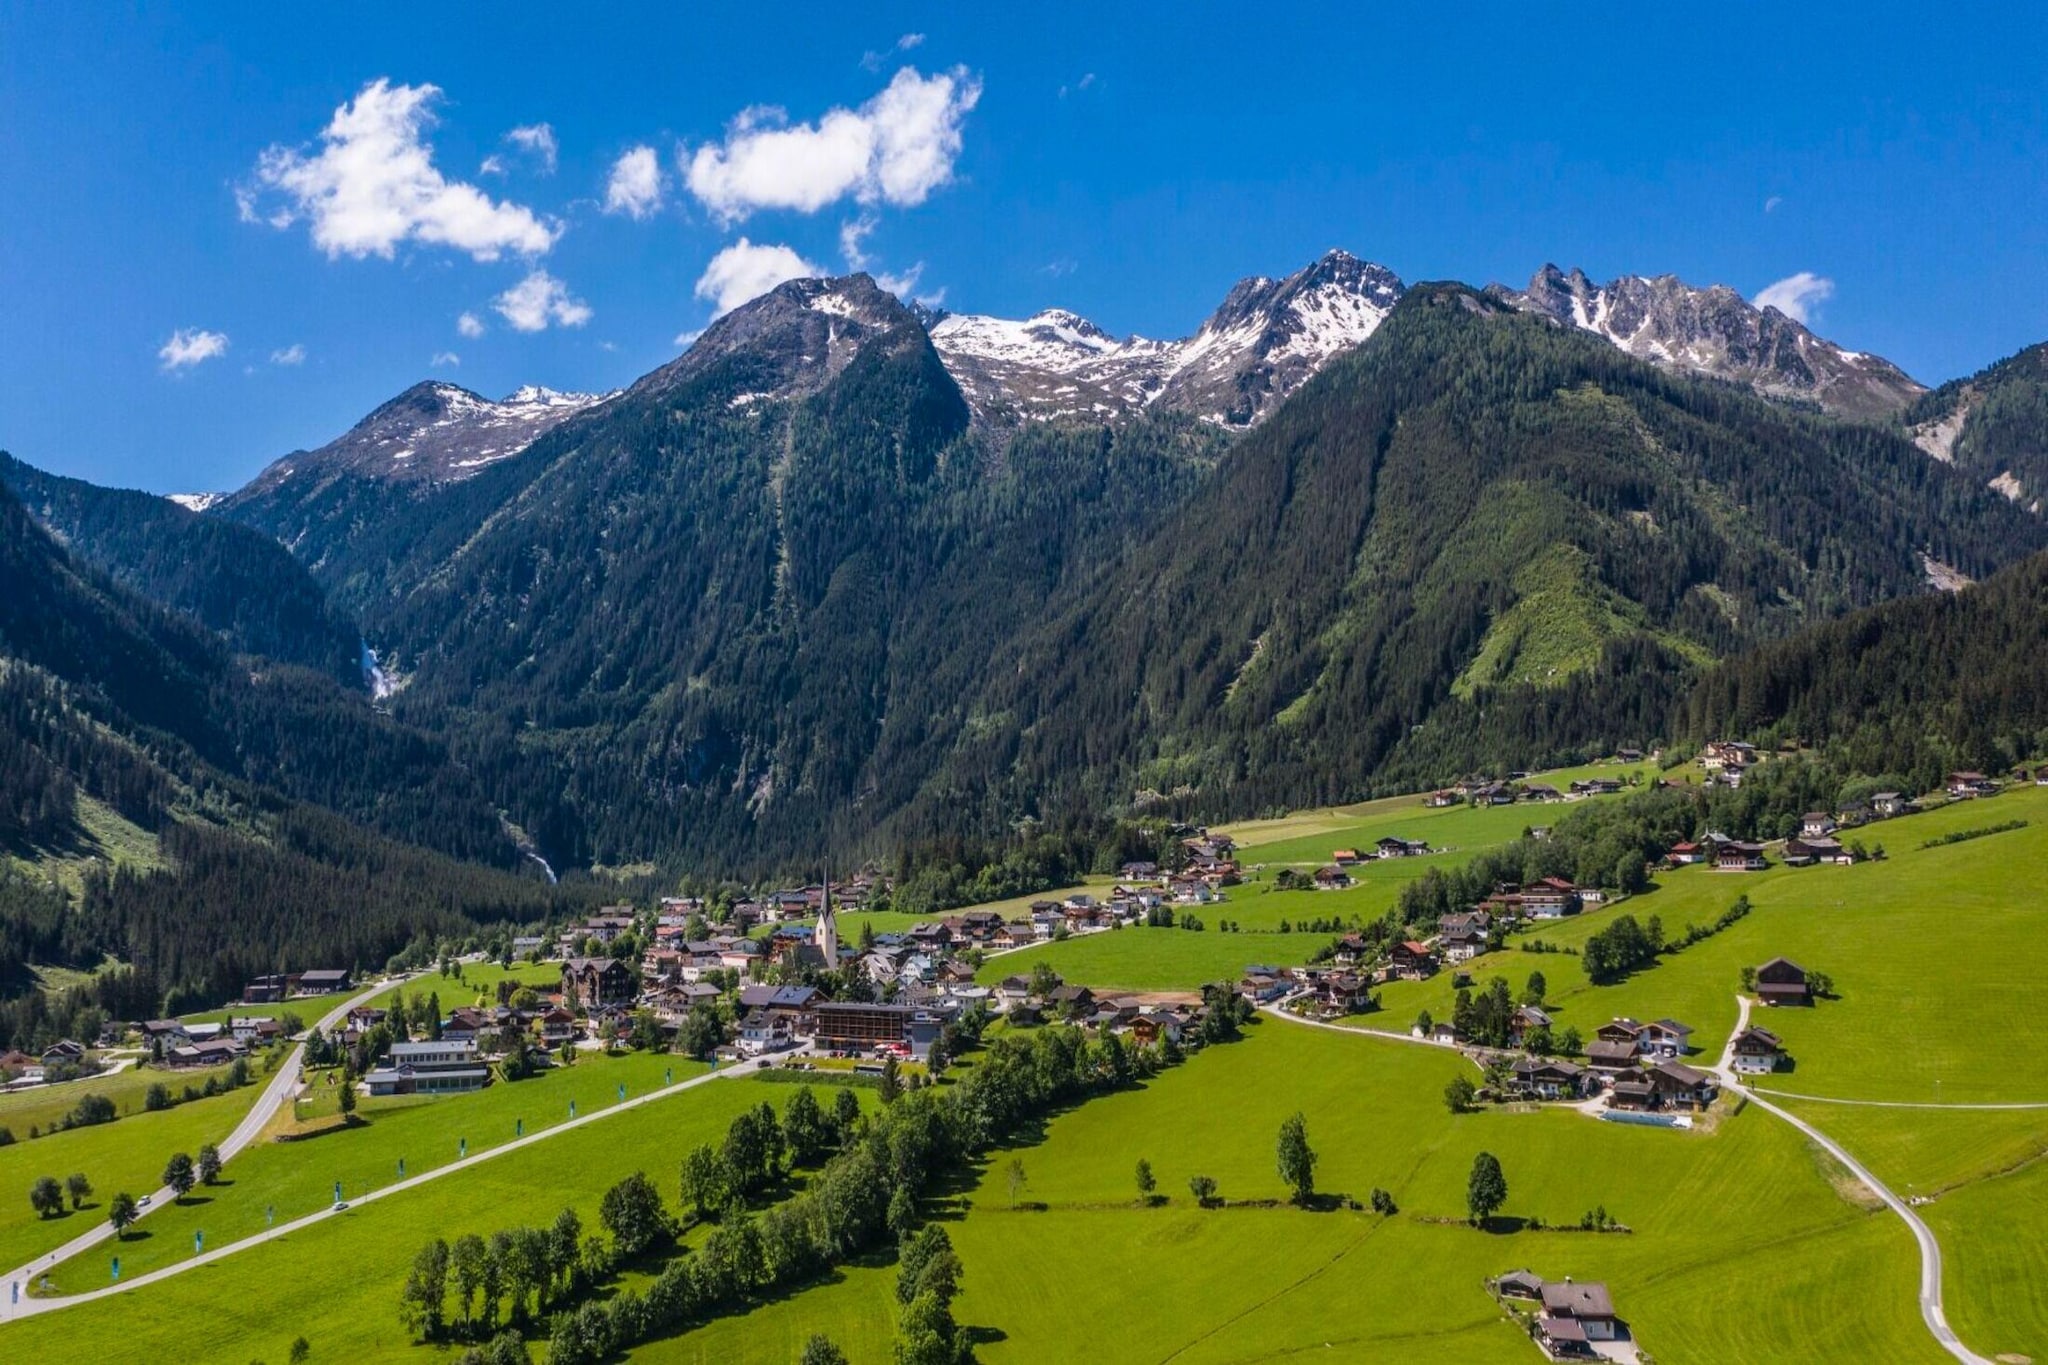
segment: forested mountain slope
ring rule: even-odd
[[[1820,747],[1850,772],[1899,775],[1917,792],[1937,787],[1946,772],[1959,768],[1995,773],[2048,752],[2048,555],[2036,555],[1958,593],[1924,596],[1883,604],[1741,656],[1709,672],[1686,697],[1676,730],[1693,740],[1740,734],[1768,741],[1795,740]]]
[[[553,860],[613,862],[665,855],[723,868],[813,857],[907,799],[961,722],[993,645],[1024,628],[1063,584],[1084,576],[1179,500],[1214,456],[1215,436],[1189,418],[1162,414],[1117,429],[1028,427],[993,445],[970,428],[967,407],[916,318],[865,277],[792,283],[721,320],[685,357],[547,436],[495,474],[517,485],[370,627],[410,677],[393,701],[401,718],[440,729]]]
[[[2048,507],[2048,342],[2021,351],[1971,376],[1948,383],[1925,395],[1905,412],[1902,419],[1916,443],[1932,457],[1945,461],[2037,513]]]
[[[283,964],[377,965],[421,933],[465,933],[480,920],[536,920],[588,901],[589,889],[566,890],[418,848],[416,838],[512,866],[518,857],[489,806],[437,744],[372,714],[365,700],[306,668],[264,664],[252,676],[204,629],[135,595],[57,546],[6,488],[0,486],[0,1046],[39,1035],[53,1002],[23,990],[28,963],[91,968],[106,954],[131,964],[58,1008],[99,1008],[135,1018],[175,1001],[227,999],[250,975]],[[141,863],[118,866],[97,833],[115,821],[150,845]],[[48,856],[82,860],[85,871],[72,896],[27,871]]]
[[[160,830],[178,806],[200,804],[199,789],[233,780],[316,804],[399,838],[510,866],[519,858],[491,806],[438,742],[375,714],[361,694],[305,667],[261,661],[239,665],[222,643],[189,619],[149,602],[69,554],[50,537],[9,490],[0,487],[0,688],[5,697],[6,739],[20,757],[4,774],[10,797],[0,803],[0,840],[13,844],[66,838],[73,813],[60,793],[67,782],[106,802],[146,829]]]
[[[1625,356],[1604,340],[1495,303],[1457,285],[1415,287],[1369,342],[1306,387],[1228,455],[1217,475],[1105,579],[1049,607],[1044,625],[998,659],[974,722],[907,826],[967,807],[987,814],[1120,804],[1149,789],[1213,813],[1329,801],[1490,764],[1519,766],[1633,725],[1660,726],[1685,669],[1863,605],[1923,591],[1923,553],[1977,575],[2045,543],[2035,521],[1886,432],[1790,412],[1728,387],[1677,377]]]
[[[139,491],[107,489],[79,480],[48,474],[0,452],[0,479],[29,511],[71,551],[149,599],[195,619],[221,637],[231,650],[310,667],[349,687],[361,686],[361,641],[353,622],[333,607],[305,569],[275,540],[251,529],[194,512],[167,499]]]

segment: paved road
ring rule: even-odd
[[[1766,1099],[1753,1090],[1742,1089],[1740,1076],[1732,1070],[1733,1033],[1715,1068],[1725,1086],[1739,1091],[1758,1107],[1788,1123],[1822,1147],[1907,1223],[1919,1247],[1921,1259],[1919,1302],[1922,1317],[1938,1344],[1955,1358],[1970,1365],[1995,1365],[1992,1361],[1969,1350],[1946,1321],[1942,1295],[1942,1263],[1940,1247],[1931,1230],[1920,1216],[1841,1146],[1811,1124]],[[1739,1015],[1734,1034],[1739,1034],[1748,1026],[1750,999],[1738,996]]]
[[[113,1237],[113,1226],[102,1219],[95,1226],[54,1250],[0,1276],[0,1323],[41,1310],[27,1291],[34,1276]],[[303,1044],[298,1044],[276,1071],[250,1111],[217,1148],[224,1164],[259,1136],[280,1108],[296,1094],[302,1073]],[[388,979],[339,1004],[316,1023],[323,1032],[330,1032],[340,1024],[350,1010],[391,988],[396,982]],[[172,1201],[173,1193],[168,1186],[149,1194],[149,1207],[140,1211],[138,1221]]]
[[[1751,1094],[1761,1093],[1780,1098],[1846,1106],[1930,1110],[1995,1111],[2029,1111],[2048,1110],[2048,1102],[1918,1102],[1873,1100],[1814,1095],[1757,1087],[1750,1090]]]
[[[1428,1038],[1418,1038],[1412,1034],[1351,1027],[1307,1018],[1287,1011],[1280,1006],[1300,993],[1296,992],[1277,1001],[1261,1005],[1260,1012],[1299,1025],[1325,1029],[1355,1037],[1367,1037],[1448,1051],[1465,1058],[1483,1071],[1485,1065],[1478,1057],[1453,1043],[1444,1043]]]
[[[737,1075],[750,1075],[762,1068],[762,1058],[723,1067],[586,1114],[370,1192],[347,1202],[346,1210],[330,1206],[300,1218],[121,1283],[83,1293],[52,1298],[29,1298],[25,1289],[20,1304],[0,1304],[0,1322],[66,1308],[146,1286],[313,1225],[342,1213],[455,1173],[572,1130],[709,1083]],[[801,1056],[811,1049],[807,1046],[779,1057]]]

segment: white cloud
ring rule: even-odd
[[[459,355],[451,351],[443,351],[434,355],[430,362],[430,367],[438,368],[443,367],[459,367],[461,362]]]
[[[196,328],[176,329],[158,353],[162,368],[169,373],[194,366],[225,354],[229,348],[229,338],[223,333]]]
[[[1807,271],[1802,271],[1771,284],[1758,293],[1753,302],[1760,308],[1773,306],[1789,318],[1803,324],[1807,322],[1814,307],[1830,298],[1834,292],[1834,281]]]
[[[518,332],[535,332],[543,330],[551,323],[567,327],[581,327],[594,315],[587,303],[571,297],[565,284],[542,269],[536,269],[494,300],[494,308]]]
[[[457,318],[456,329],[461,336],[472,339],[484,336],[487,327],[482,319],[473,312],[465,311]]]
[[[695,296],[713,301],[717,315],[723,314],[763,294],[787,280],[817,276],[824,273],[789,246],[777,244],[756,245],[743,237],[714,256],[695,285]]]
[[[685,330],[679,333],[673,340],[674,345],[687,348],[703,335],[703,329]]]
[[[557,168],[559,147],[555,133],[550,124],[544,123],[515,127],[505,135],[505,140],[538,161],[542,174],[552,175]]]
[[[1087,72],[1071,87],[1063,84],[1059,89],[1059,97],[1064,100],[1072,92],[1089,90],[1095,83],[1097,78],[1095,73]]]
[[[306,347],[301,343],[295,343],[289,346],[272,352],[269,359],[273,365],[284,366],[300,366],[306,358]]]
[[[330,257],[391,256],[403,241],[450,246],[487,262],[508,251],[531,256],[549,251],[561,231],[522,205],[494,200],[473,185],[448,180],[433,164],[433,148],[422,139],[442,91],[430,84],[394,86],[381,77],[337,110],[322,132],[318,151],[274,145],[259,156],[253,184],[237,192],[238,210],[245,221],[261,220],[284,228],[303,218],[309,222],[313,242]],[[265,211],[257,191],[275,192],[275,207]]]
[[[685,168],[688,188],[721,222],[734,223],[761,209],[790,209],[810,213],[848,196],[864,204],[916,205],[951,180],[962,143],[962,123],[981,97],[981,82],[962,69],[926,77],[906,66],[882,92],[856,110],[832,109],[815,123],[789,125],[784,110],[763,107],[743,111],[729,127],[724,142],[699,146]]]
[[[1783,197],[1778,195],[1772,195],[1765,200],[1762,211],[1766,214],[1772,214],[1783,203]]]
[[[926,35],[920,32],[913,32],[902,35],[897,41],[896,46],[898,50],[907,51],[918,47],[925,41]]]
[[[614,162],[608,181],[604,208],[606,213],[624,213],[636,220],[645,219],[661,207],[665,182],[658,155],[652,147],[641,145],[627,150]]]

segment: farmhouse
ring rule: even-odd
[[[1627,1110],[1651,1110],[1667,1108],[1703,1108],[1711,1103],[1717,1092],[1717,1085],[1712,1075],[1675,1061],[1663,1061],[1638,1073],[1617,1079],[1613,1085],[1610,1103],[1616,1108]]]
[[[1421,980],[1433,975],[1439,967],[1436,957],[1425,945],[1410,940],[1395,943],[1389,953],[1389,967],[1392,976],[1399,979]]]
[[[300,996],[309,996],[336,993],[349,990],[353,985],[350,973],[346,970],[316,970],[302,973],[293,987],[292,994]]]
[[[1376,846],[1378,858],[1393,858],[1426,855],[1430,850],[1426,841],[1404,839],[1393,835],[1379,840]]]
[[[1734,1071],[1744,1074],[1763,1074],[1777,1071],[1785,1059],[1782,1041],[1773,1032],[1752,1025],[1735,1036],[1731,1043],[1731,1066]]]
[[[1877,815],[1883,818],[1891,818],[1916,813],[1920,810],[1920,804],[1900,792],[1888,791],[1874,794],[1871,798],[1871,807]]]
[[[1758,999],[1765,1005],[1770,1006],[1811,1004],[1811,993],[1805,969],[1786,959],[1779,956],[1757,968],[1755,975],[1755,989]]]
[[[1997,794],[2000,785],[1996,780],[1978,772],[1963,771],[1949,774],[1946,785],[1947,793],[1952,800],[1961,800]]]
[[[1715,868],[1721,871],[1760,871],[1767,866],[1762,845],[1738,840],[1724,840],[1717,843],[1714,848]]]
[[[1690,841],[1682,841],[1673,845],[1667,854],[1667,860],[1675,866],[1683,866],[1697,864],[1705,858],[1706,852],[1700,843]]]
[[[1630,1018],[1617,1018],[1597,1030],[1596,1038],[1602,1042],[1626,1044],[1640,1056],[1671,1058],[1688,1051],[1691,1028],[1667,1017],[1651,1023],[1643,1023]]]
[[[1609,1073],[1632,1072],[1639,1068],[1639,1053],[1633,1039],[1625,1040],[1596,1039],[1586,1045],[1587,1064],[1594,1070]]]
[[[1520,1058],[1513,1064],[1509,1082],[1511,1091],[1520,1096],[1543,1099],[1580,1098],[1593,1078],[1587,1068],[1570,1062],[1554,1059]]]
[[[1605,1285],[1598,1282],[1574,1282],[1568,1278],[1561,1283],[1544,1283],[1539,1291],[1542,1314],[1537,1320],[1538,1333],[1552,1354],[1587,1354],[1587,1342],[1615,1340],[1621,1334],[1610,1295]]]
[[[1341,866],[1329,865],[1318,869],[1312,876],[1317,889],[1340,889],[1352,885],[1352,878]]]
[[[1800,837],[1812,839],[1825,838],[1835,833],[1837,826],[1835,819],[1828,812],[1809,812],[1802,816],[1800,832]]]
[[[1572,882],[1552,876],[1522,887],[1519,894],[1522,911],[1531,919],[1558,919],[1577,912],[1580,907],[1581,892]]]
[[[1848,866],[1855,860],[1849,850],[1838,841],[1830,837],[1798,837],[1786,840],[1783,851],[1784,861],[1791,866],[1805,866],[1817,864]]]
[[[1707,744],[1703,750],[1699,760],[1701,768],[1710,774],[1734,770],[1738,771],[1754,764],[1757,758],[1756,750],[1749,744],[1737,741],[1715,741]]]
[[[1425,805],[1430,808],[1446,808],[1461,804],[1462,798],[1458,792],[1448,789],[1444,789],[1429,793],[1425,799]]]

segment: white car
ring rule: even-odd
[[[136,1205],[137,1211],[150,1207],[152,1196],[148,1195],[144,1195],[137,1201]]]
[[[345,1200],[337,1200],[332,1206],[332,1211],[337,1212],[348,1210],[350,1204]]]

